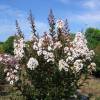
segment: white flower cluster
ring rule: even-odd
[[[48,62],[52,61],[53,63],[54,61],[54,55],[52,51],[53,51],[53,43],[52,39],[50,35],[46,34],[45,36],[41,38],[36,42],[34,42],[33,47],[33,49],[37,51],[37,55],[39,56],[43,55],[45,60]]]
[[[43,37],[38,40],[39,41],[34,42],[33,47],[33,49],[37,51],[37,55],[40,56],[42,55],[47,62],[53,61],[51,62],[56,62],[55,60],[55,56],[54,51],[56,51],[56,50],[61,48],[61,46],[63,49],[63,50],[65,54],[65,60],[63,59],[59,59],[58,63],[60,72],[63,68],[66,71],[68,71],[69,66],[71,66],[71,70],[72,69],[76,72],[78,72],[84,67],[83,64],[84,66],[83,62],[84,64],[87,60],[91,62],[92,59],[94,55],[94,51],[93,50],[89,50],[87,46],[87,42],[85,38],[84,34],[81,33],[81,32],[77,32],[79,33],[76,33],[75,39],[71,42],[70,41],[70,46],[65,45],[67,46],[63,47],[62,46],[62,44],[60,40],[58,39],[55,41],[53,40],[51,36],[47,34]],[[58,21],[58,24],[59,28],[63,27],[62,21]]]
[[[25,46],[24,39],[22,38],[17,38],[19,39],[15,39],[14,42],[14,54],[17,59],[21,59],[24,55],[24,50],[23,49]]]
[[[66,61],[65,62],[62,58],[60,61],[59,59],[59,68],[60,72],[62,69],[66,71],[68,71],[69,66]]]
[[[46,62],[50,62],[50,61],[54,62],[54,54],[51,52],[43,51],[44,59],[48,61]]]
[[[37,60],[35,58],[31,57],[28,62],[27,64],[27,68],[31,69],[29,70],[34,70],[39,64]]]
[[[61,42],[59,41],[58,41],[54,43],[54,49],[61,48],[62,46]]]
[[[79,72],[83,67],[83,65],[82,60],[76,60],[74,63],[75,72]]]
[[[12,85],[15,84],[13,83],[19,80],[19,79],[18,75],[17,77],[18,69],[14,69],[10,68],[9,70],[5,69],[4,72],[8,71],[7,74],[6,80]]]
[[[95,69],[96,65],[94,62],[91,62],[89,66],[88,64],[88,70],[91,74],[91,72],[97,70]]]
[[[58,20],[57,23],[57,28],[63,29],[62,28],[64,27],[64,23],[63,20]]]
[[[78,32],[75,37],[74,41],[73,42],[73,48],[74,46],[73,55],[75,57],[80,57],[81,56],[86,58],[84,59],[91,61],[91,59],[94,55],[94,51],[92,50],[90,51],[87,46],[87,40],[85,38],[84,34],[83,34],[79,32]]]
[[[76,72],[78,72],[82,69],[84,64],[82,63],[86,63],[87,59],[90,63],[91,62],[93,57],[94,57],[94,53],[95,54],[93,50],[89,50],[87,46],[87,42],[85,38],[84,34],[83,34],[80,32],[76,33],[76,34],[75,38],[71,44],[73,46],[67,47],[64,48],[64,52],[67,56],[66,61],[67,63],[72,65],[73,63],[73,66]],[[91,65],[89,65],[88,67],[89,69]],[[94,66],[93,68],[95,68]]]
[[[12,86],[14,83],[14,82],[18,81],[19,77],[18,74],[19,68],[20,70],[18,62],[15,57],[14,57],[10,55],[5,54],[1,54],[0,57],[0,63],[4,64],[5,66],[4,72],[6,73],[6,79]]]

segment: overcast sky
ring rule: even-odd
[[[48,31],[48,22],[47,17],[48,19],[48,13],[51,8],[52,8],[53,11],[55,16],[56,20],[60,18],[60,19],[64,19],[63,20],[67,18],[69,23],[69,25],[71,32],[74,32],[81,31],[81,29],[85,29],[87,27],[92,26],[90,27],[95,27],[100,28],[100,0],[0,0],[0,41],[4,41],[10,36],[14,34],[15,34],[16,30],[15,25],[15,20],[18,19],[20,26],[25,35],[25,36],[27,39],[30,35],[30,30],[29,26],[27,19],[29,12],[30,8],[32,11],[33,15],[35,18],[36,25],[38,30],[39,34],[43,34],[44,31]]]

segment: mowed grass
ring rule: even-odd
[[[85,81],[88,82],[83,86],[81,88],[81,92],[86,95],[88,94],[89,95],[91,99],[89,100],[100,100],[100,78],[97,78],[91,77]]]

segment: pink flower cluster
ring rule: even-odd
[[[6,79],[12,86],[14,83],[15,82],[19,79],[18,75],[19,67],[18,60],[16,60],[16,58],[10,55],[6,54],[0,54],[0,63],[4,64],[5,68],[4,71],[6,74]]]

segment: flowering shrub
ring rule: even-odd
[[[10,81],[10,85],[11,83],[12,85],[17,81],[16,85],[18,88],[22,93],[29,100],[65,100],[75,96],[76,95],[77,96],[76,92],[78,88],[82,85],[83,81],[81,81],[80,80],[83,74],[84,76],[84,80],[89,73],[90,75],[92,71],[95,70],[95,64],[93,61],[94,54],[93,50],[89,50],[87,46],[87,42],[83,33],[80,32],[76,33],[74,40],[72,40],[70,34],[69,34],[67,29],[66,29],[64,21],[60,20],[57,21],[57,25],[54,21],[54,15],[53,17],[52,12],[51,10],[49,17],[50,32],[49,33],[45,32],[43,36],[39,38],[33,30],[33,35],[31,40],[25,43],[24,38],[21,34],[21,31],[17,31],[19,32],[14,42],[14,52],[15,56],[14,57],[10,57],[6,55],[0,58],[0,61],[4,61],[4,63],[6,62],[8,67],[4,69],[7,74],[7,81]],[[34,23],[31,15],[32,27],[33,25],[35,29]],[[18,69],[20,73],[18,78],[18,76],[16,76],[18,73]],[[55,24],[57,27],[56,31],[55,29]],[[6,61],[5,59],[6,56]]]

